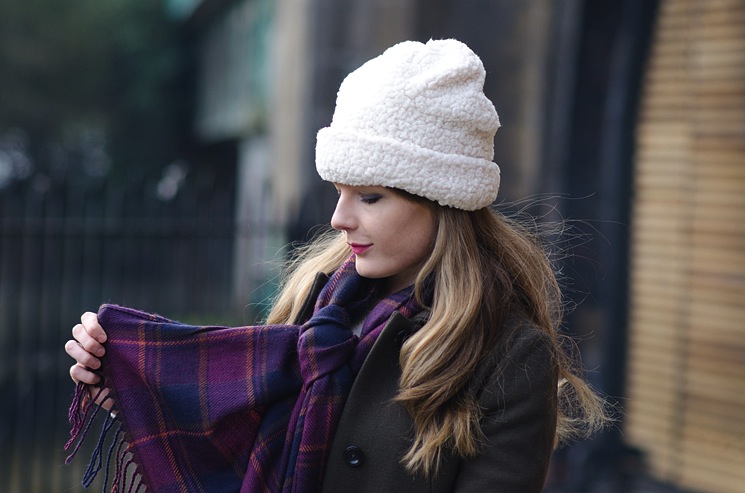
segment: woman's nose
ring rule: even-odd
[[[354,229],[355,225],[354,219],[349,206],[346,197],[340,196],[330,222],[331,226],[336,230],[342,231],[346,231]]]

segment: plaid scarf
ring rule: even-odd
[[[223,492],[305,492],[320,491],[331,442],[353,380],[390,316],[396,311],[410,318],[419,311],[411,286],[377,303],[365,318],[359,338],[349,329],[354,319],[363,317],[376,297],[377,282],[357,275],[353,256],[332,275],[318,297],[312,318],[303,325],[252,326],[236,328],[191,326],[124,307],[103,305],[98,317],[108,336],[98,392],[107,387],[113,403],[112,416],[108,415],[82,484],[87,487],[101,469],[105,469],[104,490],[108,483],[110,466],[114,463],[113,491],[147,491],[160,493]],[[99,409],[88,396],[87,386],[79,384],[70,410],[71,438],[65,449],[75,445],[68,462],[75,456]],[[125,490],[124,484],[129,476],[134,476]],[[104,442],[111,442],[106,455]],[[113,429],[114,439],[106,439]]]

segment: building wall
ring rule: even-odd
[[[317,131],[331,123],[337,91],[344,77],[369,59],[380,54],[386,48],[400,41],[413,38],[414,0],[362,0],[351,2],[344,0],[309,0],[306,11],[308,16],[307,41],[302,48],[303,63],[308,67],[304,97],[301,132],[297,150],[299,204],[289,216],[288,240],[302,241],[308,238],[309,232],[319,225],[328,225],[336,199],[336,193],[332,186],[321,181],[315,170],[315,138]]]

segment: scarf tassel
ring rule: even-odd
[[[96,444],[81,482],[82,486],[88,489],[103,468],[104,472],[102,493],[105,493],[110,477],[111,466],[114,465],[114,473],[110,493],[139,493],[145,486],[142,476],[127,443],[121,421],[116,418],[116,410],[113,406],[111,411],[107,412]],[[64,450],[73,449],[65,461],[67,465],[73,460],[89,433],[103,405],[111,399],[111,394],[105,395],[99,404],[95,404],[100,398],[105,387],[101,384],[93,397],[89,392],[89,386],[78,382],[68,415],[71,428],[70,433],[71,437],[65,445]],[[113,429],[115,430],[107,452],[103,450]],[[136,467],[130,472],[132,464]],[[104,454],[106,459],[104,464]]]

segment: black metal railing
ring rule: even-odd
[[[80,482],[86,462],[86,452],[70,466],[65,466],[63,446],[70,434],[65,415],[74,389],[67,372],[72,361],[62,348],[83,311],[94,310],[103,302],[119,303],[197,323],[205,319],[213,323],[241,323],[246,314],[236,308],[232,294],[234,242],[237,234],[253,228],[236,227],[233,210],[234,196],[233,184],[189,184],[170,200],[160,200],[145,183],[132,183],[128,186],[100,179],[83,181],[68,180],[39,188],[31,179],[0,189],[0,491],[11,493],[45,493],[81,491]],[[100,484],[93,484],[92,490],[100,491]]]

